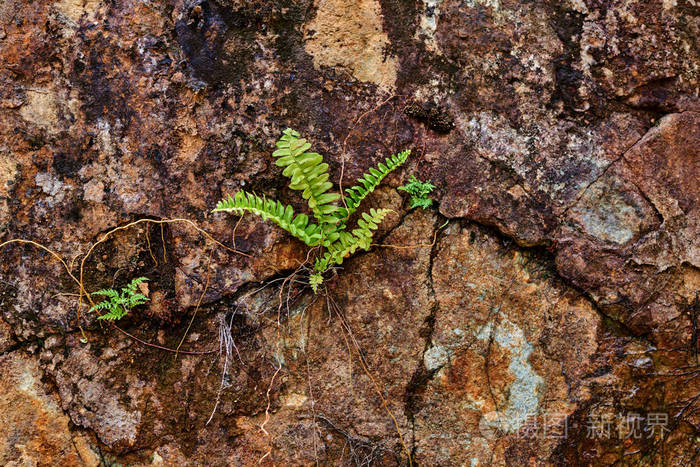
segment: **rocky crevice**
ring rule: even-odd
[[[439,225],[442,219],[438,216],[436,220],[434,234],[433,233],[434,242],[431,248],[426,274],[429,287],[429,295],[433,301],[431,308],[430,314],[425,318],[420,335],[425,339],[425,344],[422,352],[417,362],[417,366],[405,390],[405,404],[404,411],[411,427],[411,456],[415,457],[415,422],[414,417],[420,405],[421,399],[426,386],[433,377],[439,368],[427,369],[424,362],[426,353],[432,344],[432,337],[434,329],[436,316],[439,305],[435,297],[433,274],[433,264],[438,246],[440,242],[440,232],[449,221]]]

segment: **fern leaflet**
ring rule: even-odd
[[[308,216],[302,213],[294,217],[293,208],[278,201],[272,200],[241,190],[233,196],[218,202],[213,212],[233,212],[239,214],[246,212],[251,212],[261,217],[265,220],[271,220],[288,232],[310,246],[318,245],[321,239],[321,232],[319,226],[309,222]]]
[[[358,227],[352,231],[352,234],[345,232],[341,232],[337,241],[328,247],[328,251],[322,257],[318,259],[315,265],[316,270],[322,272],[335,264],[341,265],[345,258],[355,253],[358,248],[366,250],[370,248],[374,231],[378,228],[378,225],[391,210],[389,209],[376,209],[372,208],[368,213],[363,213],[362,218],[357,221]]]
[[[409,193],[411,197],[410,200],[411,204],[410,209],[418,207],[425,209],[433,205],[433,200],[428,196],[436,187],[429,181],[423,182],[412,175],[408,184],[399,187],[396,189]]]
[[[136,306],[143,304],[150,299],[141,293],[137,293],[138,285],[143,282],[148,281],[145,277],[134,278],[126,287],[123,287],[120,293],[113,289],[103,289],[92,293],[91,295],[101,295],[107,297],[105,300],[92,306],[88,312],[107,310],[107,313],[98,317],[98,319],[109,320],[119,320],[125,316]]]
[[[368,173],[359,178],[356,185],[345,190],[347,195],[346,201],[347,207],[347,212],[346,217],[355,212],[364,198],[376,188],[387,175],[405,162],[410,154],[410,149],[404,151],[386,158],[385,163],[380,162],[376,168],[371,168]]]
[[[340,195],[336,193],[327,193],[333,185],[329,181],[328,164],[324,163],[321,154],[305,152],[312,146],[306,140],[300,137],[299,133],[291,129],[283,131],[283,137],[276,143],[277,149],[272,155],[277,158],[276,165],[284,167],[283,174],[291,179],[290,188],[302,191],[302,196],[307,202],[319,224],[335,224],[336,218],[332,214],[339,208],[333,203],[339,199]]]

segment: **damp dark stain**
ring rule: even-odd
[[[439,133],[448,133],[455,127],[454,120],[446,108],[428,103],[423,104],[414,102],[407,105],[404,109],[404,113],[409,116],[415,118],[426,125],[430,129]]]

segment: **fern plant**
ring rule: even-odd
[[[410,201],[410,209],[418,207],[425,209],[432,205],[433,200],[427,196],[436,188],[430,181],[424,182],[421,181],[412,175],[408,184],[398,187],[398,190],[406,191],[411,196]]]
[[[113,289],[103,289],[92,293],[91,295],[98,295],[105,296],[106,299],[90,308],[89,312],[104,310],[107,312],[98,317],[98,319],[111,320],[119,320],[128,314],[132,308],[143,304],[149,300],[145,295],[137,292],[139,284],[149,280],[144,277],[134,278],[126,287],[122,288],[120,293]]]
[[[213,212],[229,212],[239,214],[250,212],[275,223],[308,246],[319,247],[319,254],[315,257],[314,270],[308,281],[314,292],[323,282],[323,273],[335,265],[339,265],[358,249],[369,250],[371,239],[379,224],[391,210],[385,209],[371,209],[361,215],[357,222],[357,228],[347,232],[347,224],[350,217],[359,207],[363,199],[376,188],[387,175],[405,162],[410,154],[410,149],[391,156],[360,178],[355,185],[345,190],[345,206],[339,206],[340,193],[331,192],[332,184],[329,180],[328,166],[319,153],[309,152],[311,144],[301,137],[299,133],[287,128],[276,145],[277,149],[273,153],[277,166],[284,167],[283,174],[290,179],[290,188],[301,191],[316,222],[303,213],[295,215],[292,207],[243,190],[218,202]]]

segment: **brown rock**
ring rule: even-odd
[[[375,0],[349,1],[345,0],[319,0],[316,6],[316,15],[305,27],[305,49],[313,56],[315,66],[342,67],[359,80],[373,83],[387,90],[393,90],[396,81],[397,65],[395,59],[384,52],[389,45],[387,36],[382,29],[383,20],[380,3]]]
[[[11,333],[11,327],[0,318],[0,354],[4,353],[10,349],[14,343]]]
[[[98,465],[98,454],[88,447],[85,441],[79,433],[73,433],[69,427],[69,418],[61,411],[58,400],[49,388],[41,382],[41,373],[35,360],[17,352],[0,357],[0,383],[2,387],[0,394],[0,461],[9,466],[54,464],[67,465]]]
[[[700,112],[685,112],[680,114],[672,114],[664,117],[632,148],[624,154],[624,159],[632,173],[631,178],[658,212],[663,222],[663,229],[674,237],[673,245],[678,249],[672,252],[676,264],[686,262],[700,268],[700,240],[697,234],[700,230],[700,192],[696,183],[700,178]],[[675,264],[673,258],[658,260],[663,266]],[[645,261],[654,261],[648,257]]]
[[[194,0],[129,2],[7,0],[0,9],[0,243],[16,237],[38,241],[60,254],[75,275],[90,246],[109,230],[139,219],[188,219],[239,254],[222,248],[183,221],[127,227],[98,245],[85,261],[83,278],[86,291],[122,286],[134,277],[148,276],[151,301],[117,324],[133,338],[99,322],[75,299],[79,289],[56,259],[33,246],[12,244],[0,250],[0,353],[20,348],[37,353],[39,363],[14,351],[0,358],[12,360],[0,381],[23,412],[9,411],[27,443],[10,442],[10,455],[71,461],[77,450],[87,463],[91,444],[98,443],[105,462],[179,464],[405,464],[407,451],[423,464],[481,463],[534,464],[692,463],[697,454],[698,258],[698,10],[688,1],[581,2],[337,0],[273,1]],[[308,269],[280,287],[311,251],[267,221],[209,213],[221,197],[243,188],[305,210],[305,201],[289,187],[271,155],[276,139],[287,126],[302,132],[330,165],[330,181],[345,188],[383,158],[405,148],[413,151],[405,167],[389,176],[363,205],[394,210],[375,236],[376,248],[348,259],[326,285],[329,296],[304,291]],[[661,437],[591,439],[586,431],[590,415],[638,414],[647,426],[652,414],[668,414],[668,431]],[[435,183],[435,210],[409,212],[405,195],[395,190],[412,174]],[[569,416],[567,438],[524,437],[531,421],[542,426],[551,410]],[[32,431],[37,407],[61,422],[51,430]],[[31,374],[36,398],[14,383],[23,373]],[[175,349],[213,353],[177,355],[149,344]],[[432,242],[447,217],[451,224]],[[79,323],[90,341],[83,345]]]
[[[534,255],[503,247],[498,240],[476,227],[461,228],[456,223],[447,229],[438,244],[432,272],[437,302],[433,331],[423,357],[427,378],[415,403],[416,461],[422,464],[433,462],[448,464],[516,462],[507,453],[519,443],[517,460],[525,462],[525,452],[532,451],[545,458],[556,448],[556,438],[545,436],[545,430],[564,430],[565,418],[573,413],[578,402],[586,399],[587,385],[581,378],[591,369],[591,360],[596,351],[600,319],[588,302],[548,274],[546,263]]]

